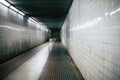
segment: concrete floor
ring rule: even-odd
[[[39,46],[25,53],[10,60],[2,64],[0,64],[0,80],[84,80],[82,76],[78,70],[77,71],[76,67],[73,62],[71,58],[68,54],[66,50],[60,42],[50,42]]]

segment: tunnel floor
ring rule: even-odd
[[[10,60],[4,63],[0,64],[0,80],[84,80],[81,74],[76,67],[74,63],[66,50],[60,42],[50,42],[39,46],[25,53]]]

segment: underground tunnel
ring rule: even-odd
[[[120,0],[0,0],[0,80],[120,80],[120,22]]]

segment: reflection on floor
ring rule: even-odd
[[[2,64],[0,64],[0,80],[84,80],[81,75],[77,70],[70,57],[65,49],[60,42],[49,42],[51,43],[46,43],[29,51],[24,54],[21,55],[13,59]]]

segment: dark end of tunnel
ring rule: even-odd
[[[58,29],[53,29],[51,30],[51,34],[50,38],[56,38],[60,39],[60,30]]]

